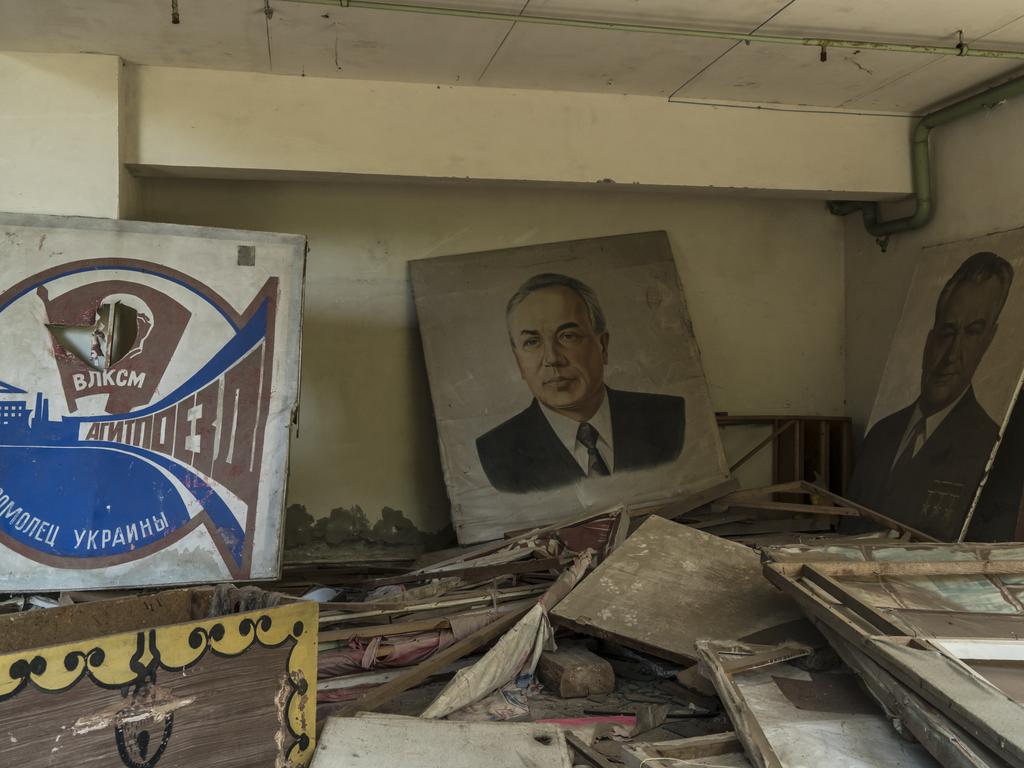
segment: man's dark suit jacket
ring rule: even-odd
[[[899,445],[907,429],[916,403],[881,420],[871,429],[865,440],[847,493],[852,500],[942,540],[949,541],[957,538],[998,435],[998,427],[976,400],[973,388],[969,388],[958,404],[952,409],[904,470],[893,476],[891,471]]]
[[[476,441],[479,458],[491,485],[498,490],[519,493],[560,487],[586,477],[582,469],[551,427],[535,398],[528,408],[480,437]],[[649,467],[675,460],[682,450],[685,427],[685,401],[683,397],[620,391],[607,388],[607,393],[612,424],[615,473]]]

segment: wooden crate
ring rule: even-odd
[[[213,590],[185,589],[0,617],[0,765],[27,768],[70,764],[82,768],[189,768],[197,766],[294,768],[309,764],[315,744],[315,702],[318,605],[306,602],[209,617]]]

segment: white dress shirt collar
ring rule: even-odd
[[[961,401],[970,389],[969,385],[951,404],[925,418],[924,432],[918,440],[916,445],[912,447],[914,457],[935,432],[949,414]],[[909,446],[907,446],[914,432],[914,428],[923,416],[919,400],[915,406],[900,443],[894,459],[894,464]]]
[[[577,440],[577,434],[581,423],[562,414],[540,403],[542,412],[560,441],[573,456],[585,474],[589,471],[588,449]],[[614,438],[607,389],[597,412],[588,421],[598,432],[597,450],[610,471],[614,471]]]

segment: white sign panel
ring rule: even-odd
[[[272,578],[279,575],[281,527],[291,418],[297,399],[305,238],[296,236],[90,219],[0,214],[0,431],[0,591],[54,590]]]

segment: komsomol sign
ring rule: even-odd
[[[297,400],[305,239],[297,236],[88,219],[0,214],[0,489],[0,588],[14,591],[148,585],[278,577],[290,424]]]

